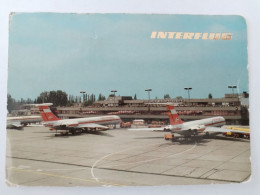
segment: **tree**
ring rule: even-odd
[[[95,102],[96,98],[94,94],[90,94],[92,95],[89,95],[87,100],[85,100],[83,104],[84,106],[88,106],[93,104]]]
[[[105,96],[104,96],[100,93],[98,97],[98,101],[102,101],[106,99]]]
[[[12,98],[10,94],[7,94],[7,109],[10,114],[11,112],[15,107],[16,103],[16,102],[14,98]]]
[[[68,102],[67,97],[67,96],[66,92],[64,92],[60,90],[59,89],[56,93],[56,102],[55,103],[60,106],[66,106],[67,104],[67,100]]]
[[[115,97],[115,95],[114,94],[110,94],[109,97]]]
[[[169,94],[165,94],[164,97],[164,99],[170,99],[170,95]]]
[[[37,98],[37,103],[47,103],[48,99],[47,100],[48,94],[49,93],[45,91],[41,93]]]
[[[73,95],[69,95],[68,103],[71,104],[75,103],[75,97]]]
[[[78,96],[76,96],[75,101],[77,103],[79,103],[79,99]]]
[[[68,103],[68,98],[66,92],[60,91],[62,90],[56,90],[58,91],[54,91],[46,92],[46,91],[41,93],[40,96],[37,97],[37,103],[53,103],[53,106],[66,106]]]
[[[180,100],[184,98],[182,96],[178,96],[177,95],[176,99]]]
[[[26,100],[26,104],[33,104],[35,102],[29,98]]]
[[[208,98],[211,99],[213,98],[211,97],[213,97],[211,93],[209,93]]]
[[[134,100],[137,100],[137,97],[135,93],[134,98]]]

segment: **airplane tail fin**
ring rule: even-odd
[[[51,104],[38,104],[38,107],[43,120],[43,121],[47,122],[45,121],[54,121],[61,120],[58,117],[53,114],[49,107],[49,105],[53,105]]]
[[[166,105],[166,108],[168,112],[168,116],[170,121],[170,124],[173,125],[182,124],[183,122],[179,117],[173,105]]]

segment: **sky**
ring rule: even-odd
[[[224,97],[224,93],[231,93],[228,85],[238,85],[239,92],[248,91],[247,48],[247,29],[245,20],[240,16],[161,15],[155,14],[73,14],[51,13],[15,13],[10,16],[9,39],[8,86],[8,92],[14,99],[27,98],[35,99],[42,91],[62,90],[71,95],[81,96],[80,91],[108,96],[111,90],[117,90],[116,95],[127,96],[132,96],[136,94],[138,99],[148,99],[146,89],[151,88],[151,98],[163,98],[164,94],[168,94],[172,97],[181,96],[187,99],[188,95],[184,88],[191,87],[190,98],[207,98],[210,92],[214,98]],[[232,33],[232,40],[214,40],[154,39],[150,38],[152,31],[173,32],[208,32]]]

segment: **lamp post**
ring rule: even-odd
[[[151,89],[146,89],[144,90],[148,92],[148,101],[149,99],[148,103],[150,103],[150,92],[153,90]],[[150,112],[150,104],[148,104],[148,112]]]
[[[228,86],[228,88],[232,89],[233,97],[231,98],[234,98],[234,88],[237,88],[237,86]],[[234,101],[233,104],[234,106]]]
[[[228,86],[228,88],[232,89],[233,97],[234,95],[234,89],[238,87],[236,86]]]
[[[190,87],[185,87],[184,89],[188,91],[188,96],[189,102],[190,104],[190,92],[189,91],[193,89]]]
[[[115,93],[118,91],[116,90],[111,90],[112,93],[114,93],[114,107],[115,105],[115,96],[116,98]]]
[[[80,91],[80,92],[83,96],[82,105],[83,107],[84,101],[84,94],[87,92],[85,91]]]
[[[149,102],[150,104],[150,91],[152,91],[152,89],[146,89],[144,90],[148,92],[148,96]]]

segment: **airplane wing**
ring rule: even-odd
[[[206,127],[206,130],[205,128],[204,132],[208,132],[223,133],[250,133],[250,130],[245,128],[235,128],[223,127],[219,128],[221,127]]]
[[[20,122],[13,122],[7,125],[9,128],[19,129],[22,129],[23,128],[23,124],[22,126]]]
[[[160,128],[130,128],[127,130],[134,131],[164,131],[164,128],[162,127]]]
[[[105,130],[109,129],[109,127],[97,124],[93,123],[89,123],[91,124],[81,124],[75,127],[78,128],[84,128],[82,129],[87,128],[93,128]]]

